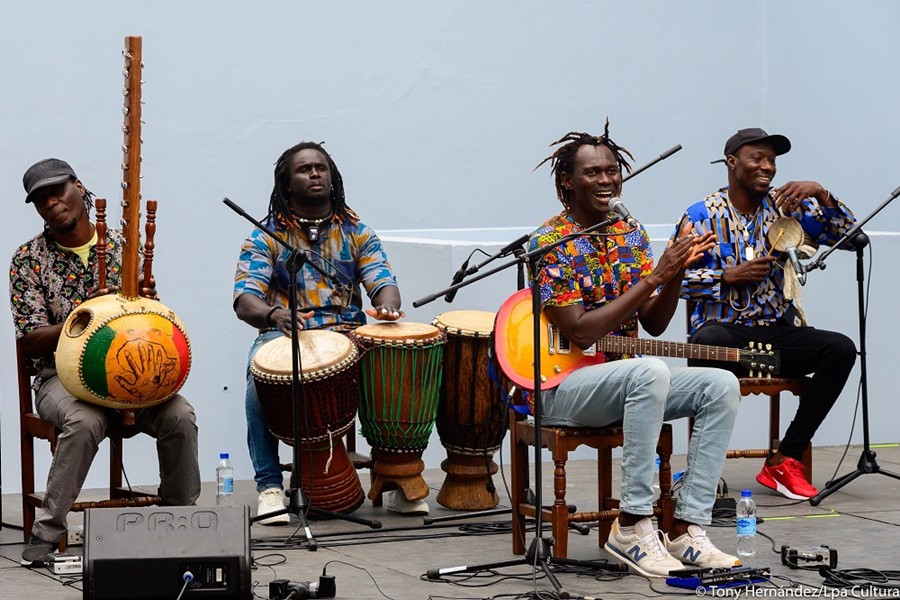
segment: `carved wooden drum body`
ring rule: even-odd
[[[434,319],[433,324],[443,331],[447,338],[444,353],[444,373],[436,422],[439,435],[448,455],[441,466],[447,474],[437,498],[440,504],[456,510],[483,510],[495,507],[499,502],[491,477],[499,468],[491,457],[499,448],[507,431],[506,409],[501,388],[507,390],[512,385],[497,367],[491,356],[491,337],[496,313],[471,310],[460,310],[443,313]],[[490,370],[493,362],[493,381]]]
[[[358,386],[359,354],[356,346],[346,335],[326,330],[303,330],[298,335],[301,363],[301,380],[306,392],[299,397],[301,405],[299,443],[304,449],[299,469],[300,485],[312,506],[334,512],[348,513],[359,507],[364,500],[364,492],[343,440],[343,435],[354,426],[359,396]],[[294,444],[292,388],[292,348],[290,338],[285,336],[268,341],[256,352],[251,363],[251,371],[268,428],[279,439],[290,445]]]
[[[350,334],[360,343],[364,353],[361,364],[360,399],[359,415],[363,435],[373,449],[373,483],[368,497],[375,501],[385,491],[398,488],[409,501],[427,497],[428,487],[421,475],[424,465],[421,456],[428,443],[435,422],[442,370],[442,354],[445,337],[437,328],[426,324],[403,322],[369,324],[358,328]]]

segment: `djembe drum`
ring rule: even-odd
[[[506,432],[506,407],[501,389],[509,389],[511,384],[498,368],[493,368],[495,383],[488,372],[492,362],[490,340],[496,313],[483,311],[461,310],[444,313],[434,319],[433,324],[445,333],[447,340],[444,351],[444,370],[447,375],[442,379],[440,399],[436,421],[439,436],[448,456],[440,465],[447,475],[436,498],[440,504],[455,510],[485,510],[497,505],[500,501],[490,477],[499,470],[491,456],[499,449]]]
[[[421,475],[424,465],[421,456],[428,443],[436,415],[442,371],[442,354],[445,337],[436,327],[420,323],[393,322],[361,326],[351,333],[363,349],[361,364],[359,416],[363,435],[373,449],[373,482],[367,497],[373,500],[379,499],[383,492],[398,488],[409,502],[428,496],[428,486]]]
[[[301,377],[306,397],[301,393],[299,445],[304,449],[303,461],[295,466],[299,472],[291,474],[296,488],[297,479],[311,505],[322,510],[343,513],[352,512],[364,502],[364,492],[343,441],[343,435],[353,427],[359,398],[358,385],[359,353],[354,343],[345,335],[325,330],[305,330],[298,333],[301,362]],[[294,444],[292,388],[292,348],[290,338],[285,336],[268,341],[256,352],[251,363],[251,371],[268,428],[279,439],[290,445]]]

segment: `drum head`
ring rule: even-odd
[[[441,337],[441,332],[435,327],[427,324],[408,322],[390,322],[386,323],[378,323],[361,326],[354,330],[355,335],[364,338],[377,339],[396,342],[401,342],[405,340],[428,340]]]
[[[356,353],[356,347],[345,335],[327,330],[305,330],[298,333],[302,372],[305,375],[312,375],[320,371],[331,369],[352,358]],[[291,338],[284,336],[267,342],[254,354],[253,367],[261,373],[276,376],[291,376],[292,370]]]
[[[496,315],[492,312],[473,310],[459,310],[457,311],[450,311],[437,316],[432,323],[450,334],[466,337],[487,337],[492,332]]]

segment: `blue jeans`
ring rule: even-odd
[[[248,360],[245,405],[247,424],[247,440],[249,452],[255,473],[254,477],[258,492],[275,487],[283,489],[284,478],[281,470],[278,452],[279,441],[269,430],[258,397],[254,379],[250,373],[250,365],[255,354],[264,343],[283,335],[277,331],[268,331],[259,335],[252,345]]]
[[[687,459],[688,463],[675,511],[675,518],[696,524],[709,524],[717,487],[740,401],[739,384],[733,373],[720,369],[701,367],[670,367],[662,360],[648,357],[615,361],[579,369],[566,377],[558,387],[543,393],[543,422],[548,425],[599,427],[622,421],[624,434],[620,510],[633,515],[652,515],[652,476],[660,430],[664,421],[685,417],[695,418]]]

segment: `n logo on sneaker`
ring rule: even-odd
[[[647,556],[647,552],[641,552],[640,545],[636,544],[628,550],[626,554],[630,555],[635,563],[640,561]]]
[[[701,549],[696,549],[692,546],[688,546],[688,547],[683,554],[683,558],[686,558],[689,562],[695,563],[699,560],[701,553]]]

